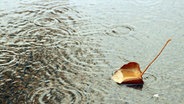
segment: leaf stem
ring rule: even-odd
[[[162,52],[167,45],[171,40],[172,39],[168,39],[166,43],[164,45],[160,51],[156,56],[147,66],[144,70],[141,75],[142,76],[151,65],[158,57]]]

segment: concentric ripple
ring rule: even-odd
[[[0,50],[0,65],[8,65],[12,64],[16,62],[16,53],[12,51],[6,50]]]
[[[136,5],[140,5],[149,6],[153,6],[157,5],[163,1],[161,0],[133,0],[135,1],[130,1],[132,2]]]
[[[129,34],[130,32],[135,30],[134,27],[127,25],[123,25],[119,26],[113,26],[109,28],[110,29],[105,31],[105,32],[107,35],[114,36],[123,36]]]
[[[85,102],[86,98],[84,94],[78,90],[74,88],[70,87],[46,87],[44,88],[36,89],[33,93],[30,100],[31,103],[38,103],[38,102],[42,104],[43,103],[55,104],[68,103],[78,104],[83,103]]]
[[[71,33],[70,32],[68,28],[68,30],[64,28],[57,29],[51,28],[34,28],[36,29],[32,29],[25,31],[22,35],[22,39],[24,40],[20,40],[16,42],[19,43],[17,42],[22,42],[22,41],[26,43],[38,44],[51,45],[56,44],[64,38],[68,37],[68,35],[69,37]]]
[[[100,50],[100,48],[98,44],[93,42],[98,40],[88,39],[87,40],[83,39],[77,40],[77,38],[73,38],[75,37],[71,38],[67,39],[69,40],[61,41],[59,45],[61,45],[63,50],[60,51],[60,57],[62,57],[63,63],[67,63],[74,67],[76,67],[70,71],[72,71],[79,72],[77,71],[80,67],[80,71],[89,72],[94,72],[99,70],[97,68],[93,69],[93,68],[98,66],[99,65],[103,64],[104,61],[103,56]],[[66,67],[68,67],[67,65]]]
[[[34,21],[35,25],[40,26],[46,27],[51,26],[57,25],[59,22],[58,20],[54,18],[48,18],[50,17],[46,18],[39,18]]]
[[[143,77],[146,87],[154,89],[162,90],[160,89],[166,89],[170,87],[170,84],[168,84],[169,82],[169,77],[168,77],[165,75],[166,76],[154,74],[149,73],[145,73],[145,75]]]
[[[155,83],[156,80],[157,82],[157,77],[154,75],[150,73],[145,73],[143,77],[143,79],[145,82],[146,83]]]

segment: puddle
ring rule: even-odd
[[[57,104],[66,103],[79,104],[83,103],[130,104],[134,104],[138,102],[142,104],[153,103],[174,103],[181,104],[184,102],[183,97],[183,81],[182,77],[183,73],[183,43],[184,37],[182,28],[183,24],[177,21],[183,21],[183,6],[184,2],[178,1],[168,1],[160,0],[156,1],[150,0],[145,1],[143,0],[128,1],[124,0],[93,0],[95,1],[88,0],[84,1],[80,0],[65,0],[61,1],[57,0],[38,0],[29,0],[29,2],[24,0],[18,0],[14,3],[5,0],[1,0],[0,3],[0,76],[0,103],[15,104],[19,103],[24,104]],[[140,86],[122,86],[117,84],[111,80],[112,73],[126,63],[130,61],[136,61],[145,66],[156,53],[167,39],[173,37],[171,42],[158,59],[143,77],[144,85]]]

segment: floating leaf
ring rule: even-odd
[[[145,72],[158,57],[162,52],[166,46],[171,40],[170,38],[165,44],[160,51],[156,56],[148,65],[144,70],[145,71],[141,72],[139,64],[135,62],[129,62],[129,63],[124,65],[118,70],[113,74],[112,79],[116,82],[120,84],[142,84],[144,83],[142,77]]]
[[[113,80],[118,83],[134,84],[140,83],[138,84],[143,84],[142,75],[141,77],[142,72],[141,71],[138,63],[134,62],[128,62],[130,63],[124,65],[119,69],[121,70],[117,70],[112,77]]]

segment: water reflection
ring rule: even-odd
[[[143,86],[144,85],[125,85],[128,87],[133,88],[138,90],[142,90]]]

